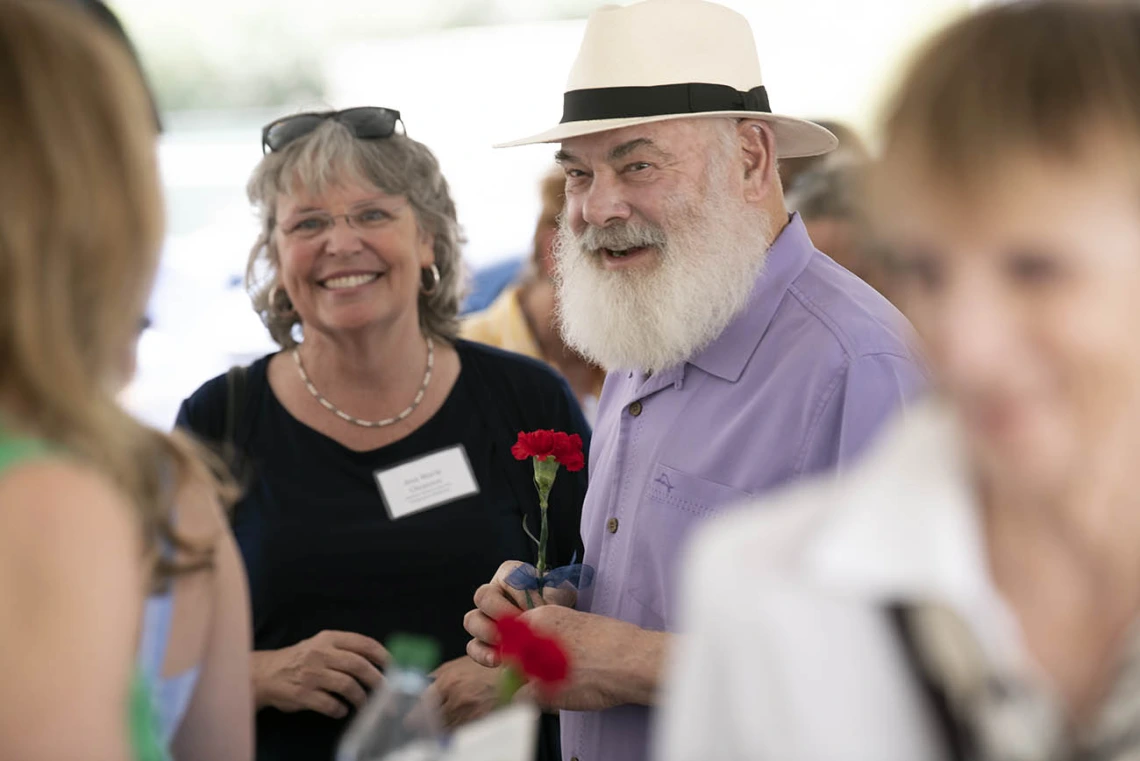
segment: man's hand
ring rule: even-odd
[[[278,650],[253,652],[252,664],[254,695],[257,708],[271,706],[286,712],[309,710],[334,718],[343,718],[349,709],[337,696],[359,709],[367,699],[367,691],[373,690],[382,680],[380,669],[387,663],[388,653],[382,645],[367,636],[349,632],[324,631],[293,646]]]
[[[570,587],[556,588],[544,588],[541,594],[533,589],[529,594],[530,602],[525,591],[515,589],[507,584],[505,580],[514,570],[524,564],[518,561],[508,561],[502,564],[490,583],[482,585],[475,593],[474,600],[477,607],[465,616],[464,626],[474,639],[468,644],[467,652],[476,663],[489,668],[497,667],[498,663],[494,650],[496,640],[494,621],[509,615],[516,615],[533,607],[549,605],[573,607],[577,600],[577,591]]]
[[[598,711],[625,704],[654,705],[662,673],[666,650],[671,635],[642,629],[632,624],[602,616],[576,611],[565,607],[549,605],[525,613],[522,617],[538,631],[557,637],[567,651],[571,668],[570,681],[553,695],[545,695],[528,684],[518,695],[535,699],[546,708],[576,711]]]
[[[489,714],[497,705],[499,697],[498,682],[502,671],[481,666],[468,657],[464,656],[444,664],[432,674],[434,681],[428,691],[439,706],[445,728],[451,729]]]

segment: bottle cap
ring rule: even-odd
[[[390,636],[386,646],[394,664],[401,668],[415,670],[427,674],[435,670],[440,664],[440,649],[438,643],[430,638],[408,634],[398,633]]]

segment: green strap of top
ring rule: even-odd
[[[130,710],[130,729],[135,761],[169,761],[170,757],[160,738],[158,718],[146,680],[140,675],[136,675],[132,684]]]
[[[39,440],[27,438],[15,438],[7,435],[1,423],[0,426],[0,472],[22,461],[46,455],[50,451],[48,446]]]
[[[154,708],[148,684],[142,676],[136,674],[132,682],[129,709],[130,731],[135,761],[169,761],[169,755],[160,738],[158,718]],[[0,422],[0,474],[8,468],[25,461],[50,455],[54,448],[45,442],[30,438],[18,438],[8,435]]]

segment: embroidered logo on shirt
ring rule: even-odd
[[[667,489],[667,493],[671,493],[671,492],[675,487],[671,483],[666,473],[662,472],[655,482],[662,485]]]

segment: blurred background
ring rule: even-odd
[[[593,0],[199,0],[109,0],[136,44],[162,109],[165,129],[159,149],[168,211],[168,235],[150,312],[152,324],[139,341],[139,373],[123,399],[129,408],[154,426],[170,427],[181,400],[209,378],[274,349],[249,303],[241,279],[257,226],[245,198],[245,182],[261,155],[260,126],[279,116],[302,110],[378,105],[400,109],[409,134],[434,149],[451,184],[468,241],[464,254],[471,273],[509,269],[528,253],[539,208],[538,179],[551,164],[554,146],[539,146],[495,151],[490,145],[545,129],[560,118],[562,90],[588,14],[603,3]],[[750,19],[774,111],[803,117],[837,119],[850,124],[874,146],[874,116],[900,64],[933,28],[981,3],[969,0],[719,0]]]

